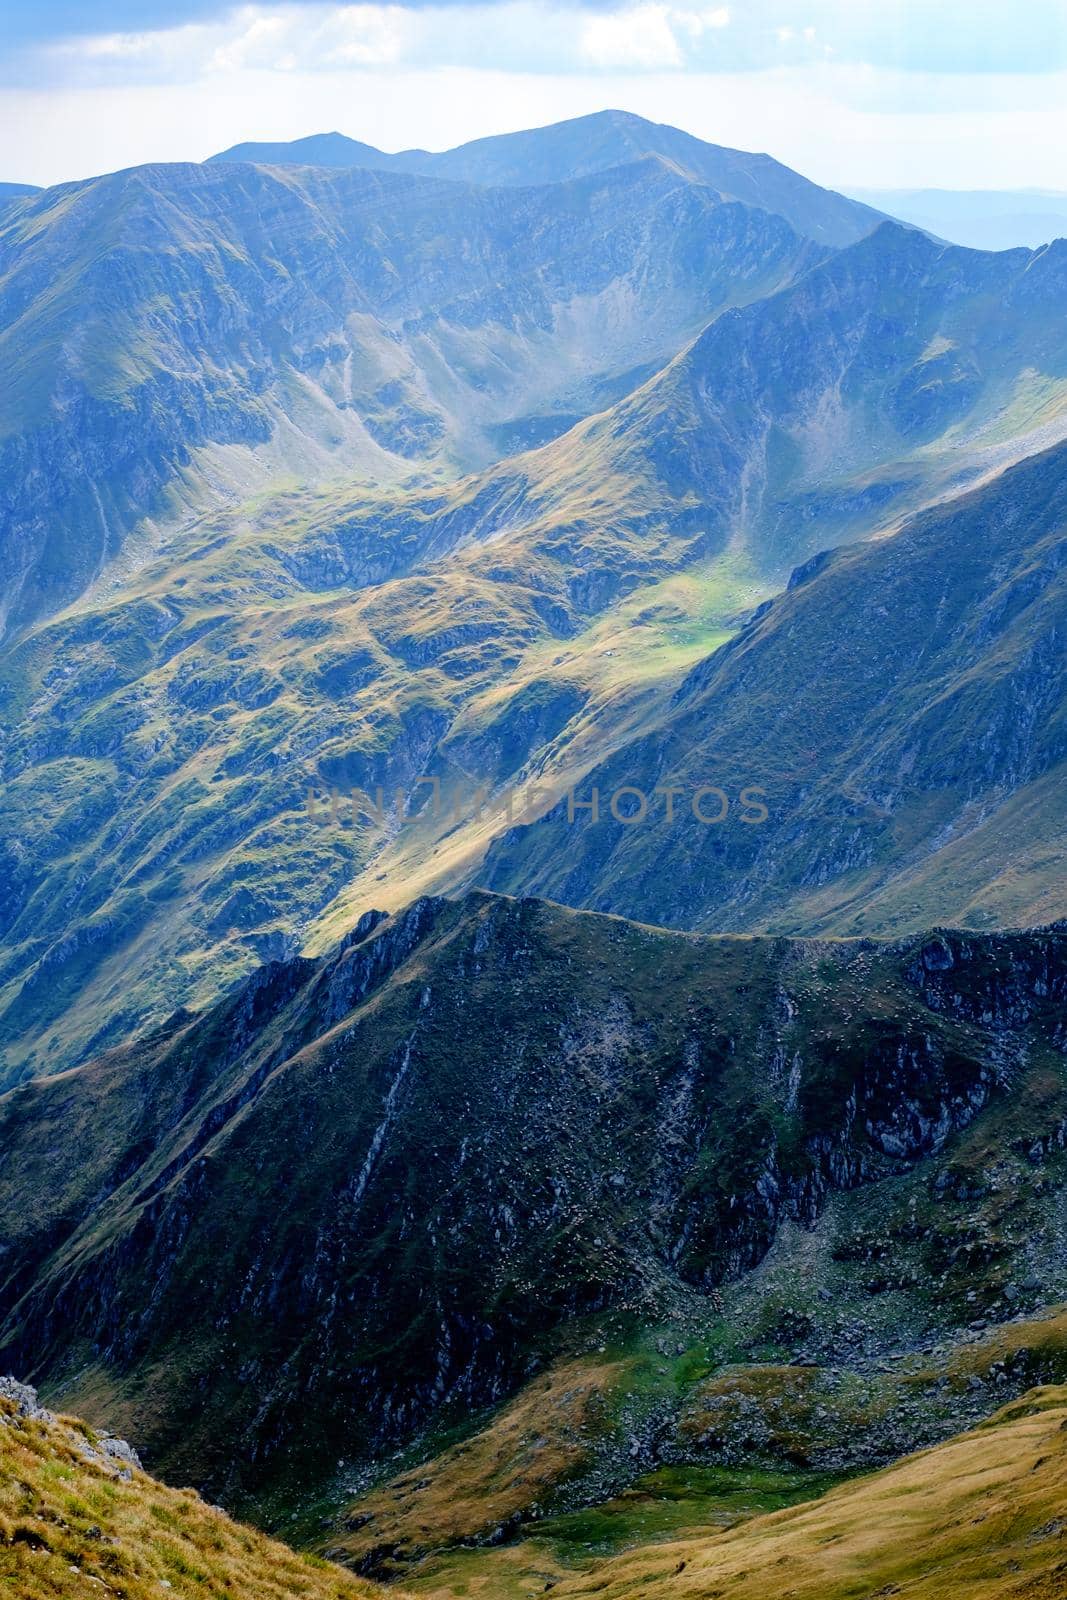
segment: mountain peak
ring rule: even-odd
[[[270,142],[243,142],[208,158],[208,162],[246,162],[260,164],[295,164],[333,167],[386,166],[394,159],[374,147],[334,130],[310,135],[292,141]]]
[[[211,160],[387,169],[493,187],[541,186],[583,177],[631,163],[642,156],[658,156],[672,163],[684,175],[718,191],[722,196],[784,217],[799,235],[836,246],[852,243],[871,231],[883,215],[863,204],[818,186],[766,154],[745,152],[709,143],[691,134],[615,107],[533,129],[484,137],[443,153],[412,150],[391,154],[338,133],[318,134],[288,143],[236,145]]]

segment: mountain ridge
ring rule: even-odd
[[[207,159],[212,162],[313,160],[332,165],[368,165],[494,184],[562,181],[624,163],[650,151],[675,158],[685,170],[717,186],[725,197],[777,211],[795,227],[824,243],[838,245],[854,241],[879,220],[883,214],[805,180],[766,154],[741,152],[710,144],[667,125],[653,123],[631,113],[609,110],[530,130],[478,139],[444,153],[410,150],[391,155],[337,133],[311,136],[288,143],[238,145]]]
[[[955,502],[923,512],[888,539],[823,553],[797,570],[786,593],[763,607],[731,641],[691,671],[663,715],[663,727],[587,776],[606,796],[625,782],[646,789],[673,781],[690,793],[703,781],[735,794],[744,783],[757,784],[773,814],[768,826],[717,833],[685,816],[668,828],[660,812],[639,829],[621,828],[609,818],[573,829],[559,812],[492,845],[480,877],[490,887],[531,892],[686,926],[735,918],[737,926],[866,933],[882,911],[884,934],[916,917],[915,892],[944,908],[953,892],[979,925],[1064,913],[1061,872],[1039,873],[1036,906],[1027,905],[1026,859],[1054,860],[1064,818],[1060,773],[1067,751],[1062,692],[1055,665],[1062,652],[1066,448],[1061,445],[1021,463]],[[1014,842],[1000,881],[982,871],[996,850],[997,811],[1023,807],[1029,790],[1039,809]],[[834,719],[825,721],[826,682],[835,684]],[[796,679],[796,660],[806,663],[807,677]]]
[[[759,1264],[787,1220],[810,1227],[833,1195],[911,1170],[990,1108],[1055,1068],[1055,1028],[1067,990],[1062,929],[990,937],[937,932],[896,945],[698,937],[479,892],[459,902],[425,899],[393,919],[366,918],[327,959],[268,965],[208,1013],[176,1016],[156,1035],[61,1077],[34,1080],[0,1099],[6,1162],[0,1192],[4,1239],[1,1358],[67,1404],[106,1394],[118,1421],[153,1394],[139,1437],[149,1459],[243,1503],[243,1494],[404,1442],[446,1404],[467,1411],[510,1394],[558,1328],[588,1313],[652,1315],[680,1293],[702,1296]],[[943,1289],[941,1316],[962,1315],[961,1291]],[[25,1207],[27,1184],[47,1209]],[[221,1250],[230,1270],[208,1269]],[[1040,1115],[1055,1122],[1055,1094]]]
[[[727,304],[768,291],[800,268],[813,249],[778,218],[731,205],[658,160],[630,172],[604,171],[560,187],[492,192],[404,173],[188,165],[139,168],[32,196],[6,208],[0,231],[0,341],[11,378],[0,420],[7,630],[68,604],[116,559],[137,524],[209,510],[230,476],[244,489],[295,475],[313,483],[343,474],[385,487],[415,476],[454,473],[509,453],[509,428],[559,431],[625,389],[633,369],[666,361],[681,341]],[[55,259],[65,263],[55,289],[42,292],[41,275]],[[31,501],[19,483],[38,485]]]

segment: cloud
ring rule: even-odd
[[[682,65],[682,53],[671,23],[671,13],[665,5],[643,5],[627,11],[588,20],[583,26],[580,37],[580,50],[586,60],[599,67],[635,66],[645,68],[673,67]]]
[[[584,59],[601,68],[630,67],[652,70],[667,67],[683,68],[686,58],[685,45],[699,42],[707,31],[728,27],[731,11],[725,6],[699,10],[678,8],[664,4],[640,4],[631,8],[585,20],[580,35],[580,51]]]
[[[337,67],[369,67],[393,64],[402,59],[409,43],[410,18],[403,7],[359,4],[303,10],[291,5],[273,13],[251,6],[236,12],[227,37],[215,45],[206,64],[213,73],[249,68],[290,72],[296,70],[331,70]]]
[[[397,2],[337,4],[329,2],[272,4],[257,0],[212,19],[161,30],[119,31],[65,38],[7,58],[7,82],[18,84],[82,85],[183,82],[242,70],[327,72],[339,67],[370,69],[393,65],[440,68],[457,67],[565,74],[593,70],[681,71],[712,59],[719,43],[732,31],[729,6],[671,5],[660,0],[616,1],[614,8],[566,5],[554,0],[508,0],[492,4],[411,5]]]
[[[73,36],[134,34],[174,30],[195,24],[209,24],[220,19],[233,8],[233,0],[8,0],[4,16],[4,34],[9,47]],[[452,11],[464,7],[470,0],[395,0],[400,9],[417,12]],[[619,0],[566,0],[571,11],[611,10],[617,6]],[[320,0],[262,0],[264,6],[316,5]]]
[[[745,4],[710,4],[705,0],[387,0],[350,4],[313,0],[145,0],[7,0],[6,47],[0,55],[0,84],[161,83],[204,72],[209,61],[215,74],[255,61],[274,71],[329,70],[339,63],[366,70],[389,64],[563,74],[597,71],[753,72],[784,67],[816,67],[825,60],[915,74],[1047,74],[1067,67],[1067,4],[1062,0],[1027,0],[1009,20],[1002,0],[745,0]]]

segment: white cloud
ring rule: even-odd
[[[85,69],[101,78],[120,79],[134,69],[144,78],[157,81],[190,81],[207,72],[216,75],[248,70],[288,72],[391,65],[400,61],[417,38],[421,22],[416,12],[399,5],[323,5],[243,6],[212,22],[135,34],[116,34],[71,38],[49,49],[54,65],[85,79]]]
[[[326,72],[338,67],[369,68],[394,65],[491,68],[564,73],[587,69],[683,70],[694,63],[713,35],[721,37],[732,21],[729,6],[679,6],[652,0],[589,12],[556,0],[503,0],[500,4],[468,3],[421,9],[402,4],[335,4],[246,3],[209,21],[145,32],[69,37],[42,51],[46,81],[87,87],[98,84],[190,82],[207,72],[217,75],[244,70]]]
[[[684,31],[693,39],[700,39],[706,31],[717,30],[727,27],[730,21],[729,7],[721,6],[714,9],[698,11],[688,10],[672,11],[671,18],[676,27]]]
[[[580,50],[585,59],[599,67],[636,67],[648,69],[682,66],[682,52],[672,26],[673,15],[666,5],[642,5],[631,10],[594,17],[584,21],[580,36]]]
[[[723,29],[730,24],[730,9],[726,6],[698,10],[661,4],[641,4],[586,19],[580,32],[580,51],[585,60],[600,68],[633,67],[649,70],[684,67],[685,59],[681,38],[697,43],[707,32]]]
[[[396,62],[403,58],[411,41],[413,29],[411,13],[401,8],[355,5],[341,8],[327,17],[316,40],[316,56],[324,66],[345,65],[378,65]]]

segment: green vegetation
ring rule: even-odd
[[[167,1488],[109,1449],[109,1443],[76,1419],[53,1416],[0,1394],[0,1584],[19,1600],[68,1600],[91,1593],[128,1600],[157,1600],[162,1591],[180,1600],[214,1600],[222,1593],[234,1600],[369,1600],[383,1592],[323,1561],[299,1555],[204,1503],[193,1491]]]
[[[1037,1391],[997,1414],[985,1426],[865,1480],[836,1489],[815,1503],[746,1522],[732,1532],[643,1547],[594,1568],[588,1576],[560,1582],[555,1592],[562,1596],[595,1595],[603,1600],[657,1600],[658,1596],[702,1596],[725,1590],[746,1600],[771,1600],[785,1590],[799,1600],[826,1600],[902,1590],[927,1600],[999,1600],[1024,1593],[1051,1599],[1062,1591],[1063,1565],[1062,1511],[1067,1483],[1067,1392],[1061,1387]]]
[[[583,776],[607,795],[626,782],[646,791],[671,781],[687,793],[712,782],[734,795],[748,783],[764,789],[769,818],[763,827],[700,827],[685,811],[671,824],[659,804],[641,829],[619,828],[609,817],[572,828],[562,816],[513,832],[492,847],[479,877],[494,889],[539,893],[672,926],[885,935],[949,920],[977,929],[1054,920],[1065,915],[1063,731],[1067,710],[1059,664],[1063,609],[1064,448],[1060,447],[1015,468],[981,489],[911,520],[892,537],[842,550],[821,561],[729,645],[700,664],[660,712]]]
[[[199,1018],[179,1014],[160,1032],[73,1072],[25,1084],[0,1100],[0,1226],[6,1245],[0,1364],[47,1379],[56,1401],[137,1435],[154,1466],[281,1525],[311,1498],[354,1499],[359,1473],[519,1391],[530,1373],[581,1360],[582,1379],[557,1376],[559,1426],[531,1418],[530,1394],[479,1443],[448,1440],[430,1492],[413,1455],[362,1533],[375,1549],[422,1547],[421,1521],[448,1523],[446,1543],[486,1533],[536,1503],[555,1514],[608,1500],[656,1466],[655,1440],[677,1439],[670,1456],[704,1465],[715,1385],[729,1366],[868,1368],[894,1352],[959,1341],[961,1328],[1067,1297],[1055,1196],[1064,1110],[1063,1060],[1052,1043],[1064,996],[1063,934],[941,936],[888,947],[686,936],[528,901],[475,894],[460,902],[425,900],[321,960],[270,965]],[[974,1391],[934,1359],[924,1393],[842,1390],[839,1419],[805,1445],[779,1421],[760,1452],[741,1430],[725,1465],[842,1471],[944,1434],[988,1400],[984,1368]],[[1059,1372],[1053,1351],[999,1368],[1011,1390]],[[954,1198],[971,1166],[981,1171],[981,1207]],[[867,1408],[871,1426],[846,1449],[851,1417]],[[900,1429],[881,1416],[879,1392],[900,1402]]]

